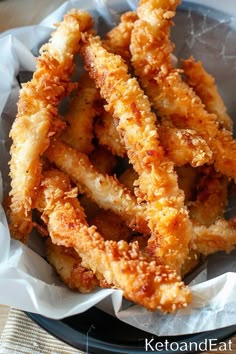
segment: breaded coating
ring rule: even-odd
[[[172,312],[179,308],[184,307],[191,301],[191,294],[189,290],[175,273],[168,266],[160,265],[155,261],[151,261],[139,251],[138,243],[136,242],[129,244],[124,241],[117,242],[113,241],[104,241],[103,237],[99,234],[94,226],[89,227],[85,219],[84,213],[76,196],[76,191],[71,189],[69,179],[66,175],[55,170],[46,172],[40,186],[36,206],[42,213],[42,219],[47,225],[49,233],[53,243],[75,248],[82,259],[82,265],[87,268],[92,270],[99,280],[104,281],[111,286],[122,290],[125,297],[145,307],[150,310],[155,310],[159,309],[164,312]]]
[[[212,161],[212,152],[204,139],[192,129],[180,129],[173,126],[168,122],[163,122],[158,129],[160,137],[160,142],[163,147],[167,157],[173,162],[175,166],[185,166],[188,162],[191,166],[196,167],[201,166]]]
[[[62,137],[63,141],[82,152],[88,154],[94,149],[93,142],[93,122],[95,117],[97,113],[97,104],[100,98],[99,92],[95,87],[93,80],[89,78],[88,74],[85,74],[79,81],[78,89],[75,95],[70,103],[69,107],[64,117],[67,123],[67,127],[63,130]]]
[[[184,195],[178,186],[177,176],[175,172],[173,163],[166,157],[163,149],[159,142],[159,138],[156,126],[156,116],[151,110],[150,104],[140,87],[136,78],[131,78],[127,71],[127,66],[120,56],[107,52],[98,37],[88,36],[82,50],[87,69],[99,88],[101,96],[107,101],[106,109],[114,116],[118,123],[117,128],[125,144],[129,159],[139,176],[136,191],[140,201],[147,201],[146,215],[152,234],[148,242],[148,251],[173,268],[179,269],[189,251],[189,245],[192,235],[192,228],[187,209],[184,204]]]
[[[48,261],[54,268],[62,280],[70,289],[78,291],[81,293],[88,293],[92,291],[95,287],[99,285],[98,280],[92,271],[87,269],[81,265],[82,261],[81,258],[76,251],[72,248],[57,245],[52,243],[51,239],[49,238],[45,241],[46,249],[46,257]]]
[[[102,208],[106,210],[111,210],[122,218],[130,228],[142,233],[149,234],[150,232],[146,222],[147,206],[142,204],[138,205],[133,195],[119,183],[114,177],[103,174],[92,166],[87,156],[68,146],[63,142],[55,140],[50,146],[45,155],[49,160],[57,165],[57,167],[69,175],[71,179],[81,187],[89,198],[94,201]],[[211,226],[206,225],[202,225],[202,228],[199,228],[199,224],[194,220],[192,235],[198,240],[196,246],[194,241],[189,244],[189,247],[198,248],[198,244],[204,245],[205,239],[201,240],[201,236],[204,232],[208,237],[207,241],[209,244],[211,238],[215,239],[216,238],[221,239],[221,229],[214,228],[216,234],[213,234]],[[213,199],[216,203],[212,207],[212,212],[207,211],[209,215],[209,219],[212,214],[216,215],[214,211],[219,210],[219,204],[220,192],[216,201],[212,195],[209,202],[209,206]],[[230,240],[226,245],[223,238],[222,249],[225,245],[229,248]],[[206,219],[208,217],[204,215],[201,216]],[[91,222],[95,216],[89,219]],[[201,209],[197,209],[199,214]],[[227,220],[223,222],[227,224]],[[172,224],[168,227],[171,228]],[[204,210],[206,213],[206,208]]]
[[[113,117],[109,112],[104,111],[99,117],[96,122],[94,127],[94,131],[100,145],[104,146],[108,149],[115,155],[122,157],[126,157],[126,150],[123,142],[122,142],[118,132],[117,131],[114,118]]]
[[[212,254],[219,251],[225,251],[228,253],[234,249],[236,245],[236,223],[234,219],[228,221],[222,218],[218,218],[215,222],[208,227],[194,222],[194,230],[195,234],[194,239],[195,248],[202,254],[208,256],[206,255]]]
[[[225,129],[220,129],[217,116],[206,111],[203,104],[200,99],[188,85],[182,81],[180,75],[176,72],[172,72],[160,83],[162,86],[162,95],[159,96],[160,104],[159,114],[166,117],[169,117],[177,127],[195,129],[207,142],[213,153],[214,165],[216,170],[231,178],[236,179],[236,140],[232,138],[232,133]]]
[[[162,89],[157,78],[172,69],[172,52],[174,47],[169,38],[172,19],[175,14],[175,10],[180,1],[176,0],[172,1],[154,0],[149,1],[145,0],[141,0],[137,8],[138,20],[135,22],[131,36],[130,50],[132,55],[132,63],[135,72],[154,107],[162,119],[159,130],[160,140],[169,155],[169,158],[174,162],[177,167],[189,163],[194,167],[202,165],[211,162],[212,158],[212,153],[204,138],[203,138],[190,127],[182,127],[182,129],[178,129],[173,125],[171,121],[160,115],[160,104],[165,104],[164,98],[160,103],[157,99],[157,95],[162,95]]]
[[[194,167],[210,162],[212,158],[212,153],[210,149],[203,138],[200,137],[194,130],[188,129],[179,129],[174,127],[169,124],[162,124],[159,128],[159,135],[160,142],[163,147],[166,154],[175,166],[182,166],[189,162]],[[94,130],[100,144],[105,146],[114,154],[123,158],[126,154],[126,150],[123,140],[119,135],[116,128],[116,122],[112,115],[108,112],[104,112],[95,123]]]
[[[168,73],[172,68],[171,57],[174,47],[170,40],[170,28],[173,23],[172,20],[175,15],[176,8],[180,4],[181,0],[140,0],[137,9],[138,19],[135,23],[132,32],[130,49],[132,56],[132,62],[136,74],[140,79],[144,88],[148,90],[148,94],[152,92],[149,87],[152,79],[154,87],[156,87],[155,79],[162,73]]]
[[[58,104],[62,98],[68,94],[74,87],[70,80],[70,76],[74,68],[74,56],[78,51],[80,46],[81,32],[90,29],[93,22],[91,17],[88,13],[73,9],[70,13],[66,14],[63,21],[57,25],[57,29],[52,35],[49,43],[43,45],[40,51],[41,56],[38,58],[36,70],[31,81],[23,85],[20,94],[18,105],[18,113],[11,130],[10,135],[13,141],[11,149],[10,173],[11,181],[11,189],[10,193],[11,201],[9,217],[11,233],[13,237],[27,243],[29,233],[32,228],[32,222],[31,211],[34,206],[34,201],[36,197],[41,175],[41,156],[48,146],[50,141],[50,137],[65,126],[61,122],[57,122],[58,112]]]
[[[204,166],[199,169],[199,180],[196,184],[196,199],[188,204],[189,209],[191,218],[199,223],[204,225],[209,226],[215,222],[218,217],[223,217],[227,205],[228,197],[228,178],[215,171],[214,167],[211,165],[209,166]]]
[[[61,170],[69,175],[72,180],[79,185],[79,189],[82,189],[87,196],[98,204],[102,208],[106,210],[111,210],[122,218],[130,228],[142,233],[148,233],[149,229],[143,213],[143,208],[137,204],[136,199],[133,194],[129,191],[114,177],[98,171],[91,163],[88,156],[70,147],[61,141],[54,140],[44,155]]]
[[[179,0],[141,0],[138,7],[137,12],[139,20],[135,22],[131,38],[131,43],[132,61],[136,74],[140,79],[158,114],[163,120],[168,122],[181,129],[193,129],[202,137],[213,152],[214,163],[216,170],[236,180],[236,141],[232,137],[232,133],[225,129],[221,129],[216,115],[212,113],[207,112],[203,103],[193,90],[183,80],[178,69],[172,68],[171,59],[171,53],[173,49],[173,45],[170,40],[170,28]]]
[[[178,129],[168,124],[168,126],[163,124],[159,129],[160,131],[160,141],[169,157],[173,161],[176,166],[181,166],[187,163],[191,163],[192,166],[199,166],[209,162],[212,158],[212,153],[204,139],[199,136],[196,132],[190,129]],[[108,51],[121,56],[130,67],[131,60],[130,45],[131,39],[131,35],[135,22],[138,18],[137,14],[133,12],[127,12],[121,16],[120,23],[109,32],[106,38],[103,42],[103,45]],[[100,143],[103,139],[104,144],[119,155],[119,153],[124,154],[122,141],[118,139],[114,131],[115,127],[115,124],[109,116],[105,116],[100,122],[100,126],[98,125],[97,131],[99,135]],[[140,48],[144,56],[145,56],[144,48]],[[107,135],[106,132],[111,134],[114,140]]]
[[[129,66],[131,57],[129,48],[130,44],[131,33],[133,29],[134,23],[137,19],[138,17],[136,13],[131,11],[129,11],[121,15],[120,21],[117,26],[113,28],[106,34],[106,38],[103,42],[104,47],[109,51],[115,54],[117,54],[121,56],[126,62]]]
[[[213,76],[206,72],[203,65],[200,61],[195,61],[193,57],[189,57],[191,58],[182,61],[182,68],[188,84],[196,93],[198,95],[205,106],[206,110],[210,113],[214,113],[218,118],[219,123],[221,127],[232,131],[233,126],[233,122],[231,118],[228,114],[224,103],[219,93]]]

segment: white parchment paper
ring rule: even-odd
[[[207,269],[199,274],[191,286],[193,294],[193,302],[187,309],[180,310],[173,315],[163,315],[158,312],[151,313],[137,305],[132,305],[122,301],[122,291],[107,289],[98,289],[89,294],[77,294],[67,289],[58,279],[51,267],[41,256],[40,242],[36,237],[32,237],[31,248],[26,247],[17,241],[10,239],[6,218],[3,209],[0,204],[0,303],[12,306],[23,310],[40,314],[55,319],[61,319],[84,311],[102,301],[102,308],[109,312],[111,302],[113,306],[112,312],[121,320],[146,331],[162,336],[187,334],[219,328],[236,324],[236,252],[226,255],[222,253],[209,257]],[[136,9],[137,0],[91,0],[86,2],[82,0],[72,0],[65,3],[38,25],[10,30],[0,35],[0,115],[0,166],[2,176],[0,180],[0,201],[9,189],[8,167],[10,142],[8,136],[10,128],[16,114],[16,104],[19,92],[19,84],[16,76],[22,71],[33,71],[35,67],[35,57],[41,44],[47,40],[54,27],[54,23],[62,19],[63,14],[73,7],[78,7],[88,10],[93,16],[96,21],[96,27],[101,36],[118,21],[120,13],[129,9]],[[193,17],[193,12],[197,9],[196,5],[187,6],[188,10],[179,14],[176,18],[176,25],[173,31],[173,39],[176,43],[176,55],[180,57],[186,57],[192,54],[198,59],[203,61],[207,70],[213,74],[232,117],[235,117],[236,105],[234,98],[236,87],[236,46],[233,39],[235,35],[236,19],[229,10],[231,16],[202,9],[197,17]],[[229,214],[235,210],[232,199],[229,210]]]

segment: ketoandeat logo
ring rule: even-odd
[[[202,352],[206,351],[215,352],[226,352],[232,351],[232,340],[228,340],[227,342],[220,342],[215,338],[210,339],[206,339],[200,342],[189,341],[187,342],[182,341],[178,342],[171,342],[167,339],[162,342],[157,341],[154,338],[150,339],[145,339],[145,352],[167,352],[171,353],[172,352],[181,353]]]

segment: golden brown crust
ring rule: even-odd
[[[108,149],[115,155],[122,157],[126,156],[126,152],[125,147],[120,136],[119,135],[116,129],[115,122],[113,116],[108,112],[104,111],[100,116],[96,122],[94,128],[95,134],[98,140],[100,145],[104,146]]]
[[[63,130],[62,137],[63,141],[82,152],[88,154],[94,149],[93,142],[93,121],[97,113],[97,109],[96,106],[100,98],[99,92],[95,87],[93,80],[90,79],[86,74],[79,80],[78,89],[75,95],[70,103],[69,107],[64,117],[67,123],[67,127]]]
[[[207,143],[199,134],[189,127],[182,127],[182,129],[177,129],[167,117],[160,115],[160,109],[161,105],[166,105],[165,96],[162,101],[157,99],[158,95],[162,95],[162,88],[157,79],[165,76],[172,67],[172,52],[174,47],[169,38],[170,34],[170,27],[172,24],[172,19],[175,14],[175,10],[180,0],[169,1],[155,0],[148,1],[143,0],[139,2],[137,11],[139,19],[135,22],[131,36],[130,50],[132,55],[132,63],[135,73],[138,77],[153,106],[162,119],[159,127],[160,140],[165,149],[166,153],[176,166],[181,166],[188,163],[195,167],[211,162],[212,158],[212,153]]]
[[[205,106],[206,110],[210,113],[214,113],[217,117],[221,127],[232,131],[233,123],[231,118],[228,114],[224,103],[218,91],[217,87],[215,83],[215,79],[204,69],[203,64],[199,61],[195,61],[193,57],[189,57],[191,58],[182,61],[182,68],[184,72],[188,85],[193,88],[197,95],[198,95]]]
[[[179,129],[172,126],[172,125],[163,123],[159,127],[159,135],[160,142],[163,147],[165,152],[169,159],[173,162],[175,166],[182,166],[189,163],[194,167],[196,167],[210,162],[212,158],[212,152],[206,143],[206,141],[202,138],[192,129]],[[115,119],[113,117],[109,112],[104,112],[97,121],[95,125],[95,132],[97,139],[98,137],[99,144],[106,146],[112,153],[123,158],[126,154],[126,151],[123,139],[117,132]]]
[[[52,34],[50,42],[42,46],[40,51],[41,55],[37,61],[37,67],[35,72],[31,81],[23,85],[18,104],[18,113],[11,130],[10,135],[13,140],[11,151],[10,171],[11,183],[11,189],[10,193],[11,199],[10,212],[9,217],[12,236],[26,243],[32,227],[31,210],[34,206],[34,201],[36,197],[41,175],[41,156],[48,146],[50,141],[50,138],[56,131],[61,130],[64,124],[57,123],[55,119],[58,115],[58,104],[63,97],[69,93],[74,86],[69,79],[74,67],[73,59],[79,48],[81,36],[81,31],[88,29],[92,26],[92,19],[88,13],[80,11],[73,10],[65,16],[63,21],[59,23],[56,31]]]
[[[169,157],[173,161],[176,166],[181,166],[187,163],[191,163],[194,167],[210,162],[212,158],[212,153],[204,139],[200,137],[197,133],[190,129],[178,129],[168,124],[168,126],[162,124],[159,129],[160,133],[160,141]],[[134,67],[137,65],[141,64],[143,72],[146,70],[146,66],[142,66],[143,62],[139,62],[140,56],[146,60],[146,56],[151,56],[153,61],[155,60],[148,49],[148,40],[151,38],[147,38],[141,43],[136,43],[135,40],[131,43],[131,36],[132,32],[136,32],[137,27],[139,27],[139,21],[135,22],[138,18],[137,14],[133,12],[128,12],[121,16],[120,23],[108,33],[106,40],[103,43],[104,47],[109,51],[122,57],[129,66],[131,65],[130,43],[132,51],[132,45],[141,45],[141,47],[136,47],[134,51],[139,58],[135,61],[134,57],[132,58]],[[115,124],[110,117],[105,116],[101,121],[102,125],[98,126],[99,137],[103,139],[106,146],[107,146],[119,156],[124,156],[124,149],[122,139],[119,139],[114,131],[114,126]],[[114,139],[105,138],[103,132],[111,132]],[[140,36],[144,38],[143,27],[143,22],[141,22]],[[141,75],[141,81],[145,88],[146,86]],[[151,81],[153,78],[153,72],[150,73]],[[133,33],[133,37],[137,39],[137,35]],[[158,68],[158,63],[154,64],[155,68]],[[152,52],[154,49],[152,45]]]
[[[192,129],[180,129],[173,126],[168,122],[162,122],[159,128],[160,141],[165,151],[167,157],[173,162],[175,166],[183,166],[190,162],[190,166],[196,167],[201,166],[212,161],[212,152],[204,139],[197,133]]]
[[[62,280],[70,289],[78,291],[81,293],[88,293],[92,291],[99,283],[93,272],[89,270],[82,266],[82,262],[81,258],[78,254],[73,248],[69,248],[53,244],[50,238],[48,238],[45,243],[46,247],[46,257],[48,261],[54,268]]]
[[[171,60],[171,53],[173,49],[173,45],[170,40],[170,28],[179,0],[141,0],[137,10],[139,20],[135,22],[131,38],[131,42],[132,62],[134,66],[136,75],[141,78],[142,84],[162,120],[167,122],[181,129],[193,129],[202,137],[213,152],[214,164],[216,169],[229,177],[236,179],[236,141],[232,138],[232,134],[228,130],[220,129],[218,119],[215,114],[207,112],[201,100],[195,93],[183,80],[180,74],[180,70],[172,67]]]
[[[215,171],[214,166],[205,166],[200,168],[199,169],[199,179],[196,185],[196,199],[188,204],[189,209],[191,218],[199,223],[204,225],[209,226],[215,222],[218,217],[223,217],[227,205],[228,195],[228,178]]]
[[[188,253],[191,236],[191,223],[189,219],[187,210],[184,205],[184,196],[178,185],[173,163],[166,157],[163,149],[160,145],[156,125],[156,116],[152,111],[148,99],[144,94],[135,78],[131,78],[127,71],[127,66],[119,56],[109,53],[103,48],[100,40],[96,37],[89,36],[83,48],[83,54],[87,68],[100,90],[101,96],[106,99],[108,104],[106,108],[116,118],[118,123],[117,128],[124,141],[129,159],[139,176],[137,190],[140,201],[147,201],[147,214],[148,224],[152,232],[148,247],[149,251],[159,257],[166,263],[178,269]]]
[[[157,76],[167,72],[172,68],[171,57],[174,47],[170,40],[170,28],[173,23],[172,20],[175,14],[176,8],[180,3],[180,0],[140,0],[137,8],[138,20],[135,22],[131,37],[131,43],[130,48],[132,55],[132,63],[135,69],[136,75],[141,78],[142,84],[145,89],[149,87],[150,83],[151,79],[156,87],[155,80]],[[148,96],[151,91],[152,90],[148,89]]]
[[[139,251],[138,242],[128,244],[124,241],[117,242],[113,241],[104,241],[101,235],[97,232],[95,227],[88,227],[83,212],[75,195],[75,191],[71,189],[68,177],[62,173],[55,171],[50,171],[45,173],[44,178],[41,184],[36,206],[42,213],[42,218],[47,225],[52,242],[56,244],[75,248],[82,259],[82,265],[92,270],[99,279],[122,290],[125,297],[151,310],[161,309],[164,313],[168,311],[172,312],[178,308],[185,307],[191,300],[191,295],[189,289],[181,282],[179,277],[168,266],[160,265],[155,261],[151,261]]]
[[[110,176],[98,171],[91,163],[87,155],[80,152],[60,141],[54,140],[44,155],[61,170],[69,175],[72,180],[79,185],[79,189],[82,189],[85,194],[92,200],[96,202],[100,207],[106,210],[109,209],[121,216],[121,217],[131,229],[134,229],[140,232],[149,232],[142,206],[137,205],[136,199],[133,194],[122,185],[118,181],[114,176]]]
[[[235,249],[236,243],[236,230],[235,223],[233,220],[228,221],[222,218],[218,218],[214,223],[207,227],[196,222],[194,224],[194,232],[195,234],[194,239],[194,243],[197,251],[204,255],[208,255],[220,251],[224,251],[229,252]]]
[[[128,64],[130,64],[130,61],[131,57],[129,48],[130,44],[131,33],[133,29],[134,23],[137,19],[138,17],[136,13],[131,11],[129,11],[121,15],[120,21],[117,26],[112,29],[106,34],[106,38],[103,42],[105,48],[112,53],[120,55],[126,62]]]

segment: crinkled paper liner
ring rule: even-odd
[[[49,264],[41,257],[42,253],[39,240],[36,236],[32,238],[31,249],[14,240],[10,240],[9,232],[5,215],[2,207],[0,205],[0,303],[55,319],[60,319],[80,313],[97,304],[107,312],[111,312],[120,319],[136,327],[151,333],[164,336],[189,334],[216,329],[236,324],[236,266],[235,251],[228,255],[222,253],[209,257],[207,268],[190,284],[193,295],[193,302],[188,308],[178,311],[172,315],[163,315],[158,312],[150,312],[143,308],[123,301],[121,291],[110,289],[98,289],[89,294],[79,294],[71,291],[62,284]],[[19,92],[19,85],[17,76],[20,71],[33,71],[35,67],[35,58],[42,43],[47,41],[55,23],[62,19],[63,14],[73,7],[79,7],[89,11],[96,21],[96,26],[101,36],[119,20],[119,14],[129,9],[135,9],[137,2],[133,0],[121,1],[109,0],[91,0],[86,2],[82,0],[74,0],[65,3],[38,25],[19,28],[8,31],[0,35],[0,93],[0,164],[2,176],[2,185],[0,189],[0,199],[9,189],[8,167],[10,142],[8,136],[10,128],[16,114],[16,104]],[[207,70],[213,74],[230,113],[232,117],[235,113],[236,69],[236,51],[235,36],[236,18],[232,17],[233,5],[228,10],[231,15],[224,14],[208,8],[198,8],[197,4],[184,3],[181,7],[187,11],[179,10],[175,20],[176,25],[173,29],[173,39],[176,44],[175,54],[179,57],[187,57],[191,54],[203,62]],[[229,214],[234,210],[233,197],[231,200]],[[200,12],[196,16],[196,10]]]

